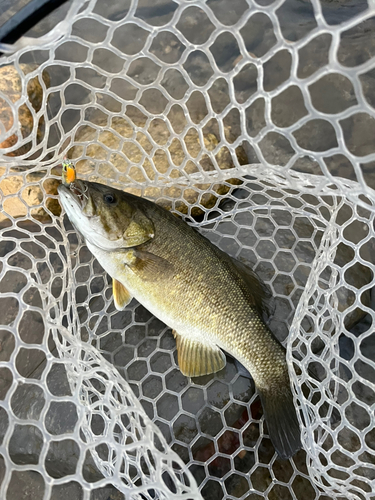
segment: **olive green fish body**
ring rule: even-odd
[[[235,357],[248,368],[258,386],[266,384],[267,363],[271,364],[273,372],[278,369],[285,374],[285,352],[261,319],[255,307],[253,297],[227,255],[219,251],[216,247],[187,225],[168,212],[142,199],[140,204],[144,214],[152,219],[155,229],[155,238],[140,246],[139,250],[161,257],[173,265],[173,272],[168,272],[168,277],[164,280],[162,267],[160,276],[152,276],[146,281],[125,264],[128,252],[117,253],[111,257],[116,263],[116,274],[107,271],[125,286],[137,300],[147,307],[150,311],[181,335],[190,335],[204,340],[213,345],[217,345]],[[108,260],[108,256],[103,255],[98,259],[102,261]],[[94,254],[96,249],[89,247]]]
[[[193,229],[167,211],[147,200],[108,188],[108,192],[126,201],[135,213],[142,214],[140,226],[147,225],[149,237],[145,237],[146,232],[140,231],[140,244],[126,247],[127,239],[121,247],[117,247],[113,241],[103,241],[98,234],[88,232],[91,219],[87,219],[85,228],[80,226],[82,217],[78,219],[74,211],[80,210],[79,202],[85,205],[80,196],[75,206],[69,206],[68,188],[62,187],[60,195],[68,215],[79,231],[85,233],[87,246],[114,280],[115,302],[125,305],[133,296],[152,313],[173,329],[177,343],[179,365],[184,374],[194,376],[219,371],[225,364],[224,350],[240,361],[251,373],[260,395],[271,438],[280,456],[284,458],[291,456],[301,446],[299,426],[293,402],[284,350],[261,319],[259,312],[261,286],[258,279],[249,271],[245,276],[243,269],[224,253]],[[100,203],[97,197],[95,216],[91,205],[89,211],[92,217],[99,217],[111,226],[110,204]],[[95,193],[98,185],[81,182],[81,191],[88,186],[87,194]],[[114,209],[113,223],[117,228],[122,214]],[[123,234],[129,223],[129,217],[124,218]]]

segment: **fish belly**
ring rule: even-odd
[[[181,335],[196,339],[209,344],[215,343],[216,338],[214,332],[210,331],[209,325],[210,321],[206,321],[206,329],[203,323],[198,320],[192,321],[188,321],[185,313],[187,304],[179,302],[176,308],[176,303],[173,303],[170,291],[167,286],[159,293],[154,293],[158,286],[151,282],[145,283],[134,275],[134,274],[124,263],[121,255],[116,252],[107,252],[87,242],[87,247],[96,258],[105,271],[114,279],[116,279],[126,287],[130,294],[155,316],[168,326],[177,332]],[[163,297],[168,296],[169,300],[159,300]]]

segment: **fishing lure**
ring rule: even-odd
[[[68,186],[73,183],[76,179],[76,171],[75,167],[71,161],[69,160],[64,158],[62,162],[62,181],[64,185]]]

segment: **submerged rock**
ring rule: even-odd
[[[14,66],[9,65],[0,68],[0,122],[6,133],[13,127],[16,119],[19,134],[15,133],[6,137],[0,144],[0,150],[17,145],[21,138],[31,138],[28,142],[23,144],[16,150],[4,153],[4,157],[15,157],[23,155],[29,152],[33,145],[40,143],[44,136],[44,117],[42,116],[36,125],[31,108],[38,113],[42,107],[46,105],[46,99],[40,79],[41,77],[45,85],[49,88],[50,80],[48,73],[43,71],[40,77],[36,76],[29,81],[26,89],[29,101],[18,108],[18,113],[15,117],[10,102],[15,105],[23,97],[22,76]],[[0,223],[4,221],[10,216],[16,218],[26,216],[30,207],[32,216],[42,220],[49,219],[42,205],[44,201],[44,195],[40,186],[34,182],[40,180],[40,174],[35,174],[37,178],[24,177],[19,169],[15,168],[12,172],[7,172],[7,167],[0,167],[0,176],[7,174],[0,182],[0,189],[3,195],[9,197],[3,200],[3,209],[0,215]],[[35,70],[38,66],[27,64],[20,64],[20,68],[25,75]],[[56,194],[56,181],[51,180],[46,191],[47,194]],[[57,209],[55,200],[46,201],[47,209],[53,208]],[[35,183],[31,185],[26,185],[26,179]]]
[[[110,181],[114,186],[137,195],[142,195],[155,200],[167,209],[176,208],[182,213],[188,213],[191,204],[191,215],[198,216],[203,212],[201,207],[212,208],[218,199],[215,193],[219,195],[226,194],[230,189],[228,185],[217,183],[210,193],[211,184],[194,184],[185,190],[179,182],[197,174],[216,170],[206,151],[212,151],[218,148],[215,157],[218,169],[226,170],[234,167],[234,160],[227,146],[219,147],[219,132],[216,124],[212,121],[203,129],[203,142],[195,128],[191,127],[186,133],[183,141],[175,138],[171,141],[171,133],[165,122],[158,118],[153,119],[147,129],[147,134],[136,131],[136,127],[146,125],[146,116],[132,106],[128,106],[126,116],[112,118],[110,128],[106,128],[106,119],[98,122],[99,128],[87,125],[80,128],[77,132],[74,142],[82,144],[72,147],[68,154],[69,158],[77,158],[76,168],[78,176],[90,174],[90,180],[103,183]],[[168,116],[174,129],[181,132],[186,125],[185,116],[177,109],[172,109]],[[237,150],[237,159],[241,165],[247,163],[247,156],[240,146]],[[94,160],[85,159],[79,160],[82,155],[83,146],[88,144],[85,155]],[[196,162],[186,159],[185,148],[193,158],[198,158]],[[238,179],[228,179],[227,183],[240,184]],[[103,160],[94,172],[94,161]],[[231,127],[227,126],[226,133],[231,135]],[[171,186],[166,188],[162,186],[163,181]],[[159,186],[152,186],[154,181],[158,181]],[[167,154],[165,147],[169,142]],[[175,186],[171,185],[175,180]]]
[[[18,116],[15,117],[10,106],[8,100],[15,104],[22,98],[23,89],[22,86],[22,77],[14,66],[8,65],[0,68],[0,120],[6,132],[13,127],[15,118],[18,120],[18,125],[20,133],[23,138],[30,137],[36,130],[37,136],[37,144],[41,141],[44,135],[44,118],[42,117],[37,125],[34,122],[33,114],[27,104],[21,105],[18,110]],[[36,112],[40,111],[45,100],[43,88],[37,75],[29,81],[27,87],[27,91],[29,103]],[[23,145],[15,151],[6,153],[6,156],[19,156],[29,152],[32,146],[32,137],[29,142]],[[8,148],[16,145],[19,140],[18,134],[14,133],[6,138],[0,145],[0,148]],[[21,69],[25,75],[35,70],[37,66],[26,64],[20,64]],[[41,76],[45,85],[48,87],[50,82],[48,74],[44,71]]]

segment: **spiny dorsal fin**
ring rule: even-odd
[[[179,335],[177,332],[173,331],[176,340],[178,355],[178,364],[181,371],[185,376],[196,377],[218,372],[226,366],[226,358],[224,353],[218,347],[205,344],[194,339]]]
[[[144,281],[156,281],[163,279],[170,278],[174,272],[174,267],[170,262],[163,258],[146,251],[140,250],[132,250],[130,257],[128,251],[128,260],[127,264],[130,269]]]
[[[118,280],[114,279],[113,280],[113,291],[114,303],[117,310],[122,311],[126,306],[132,299],[131,295],[125,287],[125,286],[121,284]]]

